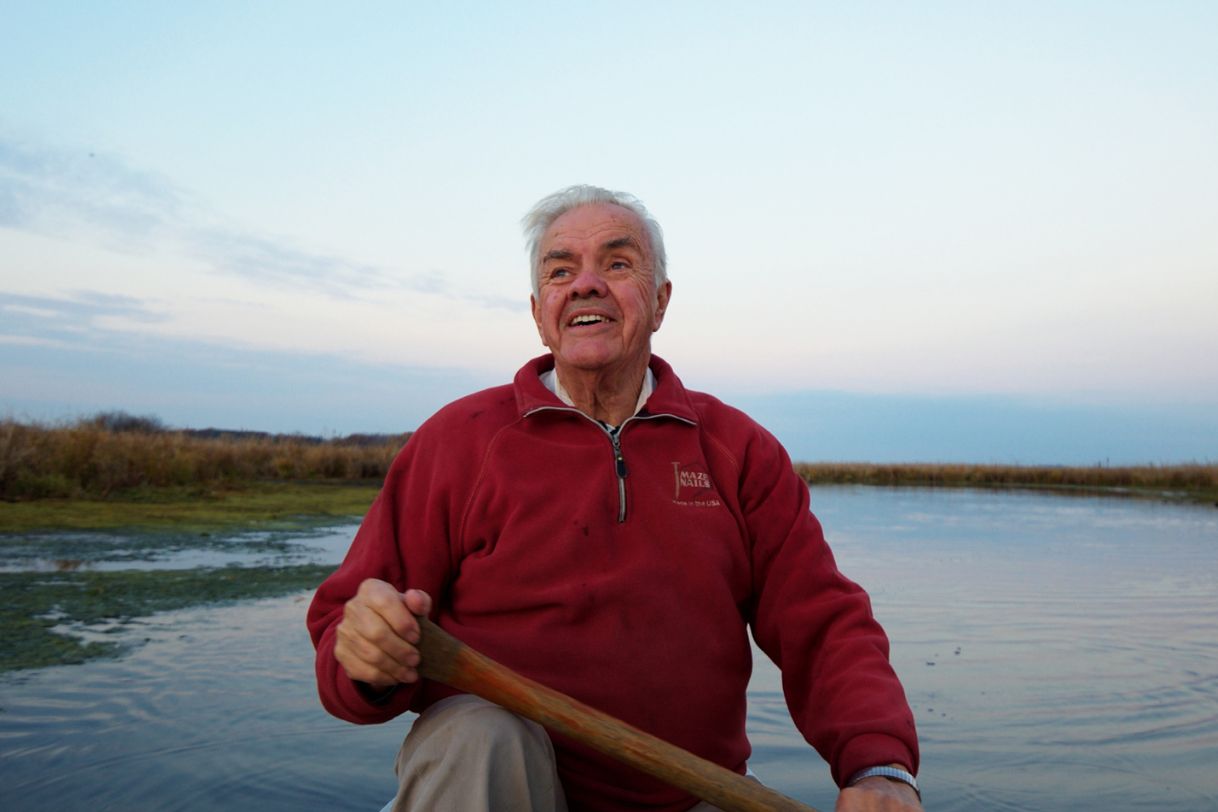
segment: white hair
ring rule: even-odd
[[[661,227],[639,199],[627,193],[613,191],[590,185],[573,185],[553,193],[540,200],[521,220],[529,251],[533,294],[540,296],[540,255],[542,238],[551,225],[565,213],[581,206],[597,204],[613,204],[629,210],[639,218],[644,227],[654,264],[653,275],[657,291],[667,280],[666,258]]]

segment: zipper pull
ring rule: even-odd
[[[616,429],[608,431],[615,456],[616,473],[619,478],[624,479],[627,475],[627,470],[621,448],[620,439],[620,432],[621,426]]]

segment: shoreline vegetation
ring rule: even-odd
[[[362,516],[374,497],[394,457],[409,435],[352,435],[330,438],[213,429],[183,430],[165,428],[156,418],[116,413],[104,413],[66,425],[45,425],[0,419],[0,533],[57,529],[176,528],[190,530],[214,528],[284,526],[306,517],[318,518]]]
[[[1044,490],[1070,495],[1105,495],[1214,504],[1218,507],[1218,464],[1190,463],[1186,464],[1121,466],[1098,465],[1088,466],[1016,465],[939,463],[901,463],[891,464],[826,462],[822,463],[795,463],[795,469],[808,484],[861,485],[890,487],[990,488]]]
[[[177,570],[140,567],[169,548],[208,549],[230,535],[251,531],[296,531],[361,518],[376,495],[393,459],[410,434],[323,438],[241,431],[169,429],[154,418],[111,412],[57,426],[0,420],[0,587],[7,599],[0,605],[0,673],[78,663],[97,657],[120,656],[133,642],[117,633],[138,626],[139,619],[160,612],[240,600],[275,597],[315,589],[333,567],[293,562],[290,557],[249,566],[201,567]],[[796,463],[795,469],[810,485],[849,485],[1048,489],[1065,494],[1114,495],[1218,504],[1218,464],[1077,467],[928,464]],[[106,544],[119,544],[134,566],[128,569],[94,569],[91,564],[107,558]],[[31,556],[44,562],[31,570]]]
[[[299,517],[361,516],[372,501],[394,457],[411,434],[351,436],[328,438],[213,429],[189,430],[167,428],[156,418],[109,411],[70,424],[48,425],[0,419],[0,533],[39,529],[99,529],[138,526],[199,528],[288,523]],[[1119,495],[1218,504],[1218,463],[1124,466],[1038,466],[938,463],[796,462],[793,468],[810,484],[1046,489],[1064,493]]]

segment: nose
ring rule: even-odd
[[[571,298],[603,297],[607,295],[607,283],[598,265],[590,264],[580,268],[570,287]]]

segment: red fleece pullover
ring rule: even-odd
[[[888,659],[888,643],[861,588],[840,574],[809,504],[809,492],[778,442],[746,415],[705,394],[687,391],[665,361],[651,357],[657,386],[640,413],[623,424],[616,442],[600,424],[559,401],[538,379],[554,360],[544,355],[520,369],[513,384],[486,390],[449,404],[419,428],[401,451],[340,568],[321,585],[308,612],[322,703],[333,715],[357,723],[382,723],[409,709],[417,712],[452,690],[428,681],[400,688],[383,704],[371,703],[333,658],[335,631],[345,604],[366,577],[427,591],[436,600],[432,619],[457,637],[508,667],[735,771],[743,771],[751,750],[745,733],[747,683],[751,672],[750,627],[759,646],[781,669],[786,700],[798,729],[828,762],[839,785],[863,767],[898,762],[917,770],[918,752],[913,716]],[[571,810],[686,809],[695,801],[687,795],[555,735],[559,769]]]

